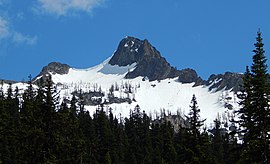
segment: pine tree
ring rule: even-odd
[[[152,153],[152,162],[157,164],[161,164],[162,157],[161,157],[162,141],[162,136],[161,132],[160,125],[159,123],[152,123],[151,128],[151,139],[153,152]]]
[[[45,138],[45,135],[43,130],[42,119],[43,113],[41,112],[41,108],[43,104],[43,101],[41,105],[36,103],[38,99],[39,100],[37,96],[36,97],[36,92],[32,84],[32,79],[30,74],[28,83],[28,87],[24,93],[23,96],[22,108],[20,110],[20,117],[21,125],[20,130],[21,142],[20,150],[21,148],[21,153],[22,161],[29,163],[37,163],[41,161],[43,157],[43,153],[42,149]]]
[[[200,129],[203,125],[203,122],[207,119],[201,120],[200,119],[200,110],[198,106],[197,107],[197,102],[196,97],[194,94],[191,101],[190,109],[191,107],[188,119],[190,127],[190,130],[193,137],[194,142],[197,143],[198,143],[200,133]]]
[[[162,146],[161,153],[163,161],[169,164],[173,164],[176,163],[177,155],[173,142],[173,140],[174,132],[173,127],[170,122],[166,122],[162,124],[161,125],[161,132]]]
[[[97,158],[100,163],[103,163],[105,160],[106,153],[111,149],[108,148],[110,148],[112,133],[112,131],[111,131],[108,118],[104,110],[103,104],[100,109],[99,111],[98,109],[94,115],[95,128],[97,137],[97,146],[99,150],[99,151],[96,155]]]
[[[242,108],[238,111],[240,115],[240,124],[245,133],[244,138],[244,142],[243,161],[255,162],[262,163],[269,163],[269,136],[268,132],[270,131],[270,122],[269,99],[269,93],[270,89],[268,81],[267,66],[266,62],[267,60],[264,54],[265,52],[263,48],[264,45],[262,39],[260,30],[257,34],[254,52],[253,61],[251,68],[251,74],[248,69],[245,74],[243,79],[244,83],[243,91],[240,95],[241,102]]]
[[[203,153],[200,147],[200,130],[203,125],[203,122],[207,119],[201,120],[200,117],[200,110],[197,104],[196,96],[194,95],[193,94],[191,102],[189,115],[187,118],[189,125],[188,131],[190,135],[190,138],[191,142],[189,142],[189,146],[188,147],[194,154],[193,159],[195,160],[192,162],[198,162]]]
[[[5,101],[5,107],[7,111],[9,119],[6,121],[8,121],[8,125],[7,129],[9,137],[9,147],[12,161],[15,163],[19,162],[18,159],[18,155],[19,139],[17,133],[18,135],[19,119],[19,102],[16,97],[14,97],[12,88],[12,84],[9,84],[9,87],[7,91],[7,97]]]
[[[5,97],[4,92],[1,88],[1,91],[3,95],[3,96],[0,100],[0,162],[7,163],[16,163],[20,162],[18,158],[19,152],[19,140],[18,136],[19,118],[19,105],[16,99],[13,95],[12,89],[12,85],[10,84],[9,83],[9,88],[7,89],[7,93]]]
[[[95,124],[88,111],[86,112],[82,112],[84,113],[79,112],[78,117],[79,124],[79,128],[83,135],[83,137],[80,137],[83,139],[84,143],[82,146],[83,158],[83,162],[88,163],[93,163],[97,162],[96,159],[95,154],[97,150],[96,151],[97,140],[95,128]]]
[[[80,133],[79,122],[77,116],[72,114],[70,109],[69,109],[67,104],[67,100],[64,100],[62,103],[60,108],[56,114],[55,123],[56,121],[56,126],[58,137],[56,138],[57,150],[57,160],[62,162],[63,163],[77,163],[79,158],[84,162],[83,158],[81,156],[82,152],[81,149],[83,137],[82,138],[82,133]]]
[[[46,162],[51,163],[49,162],[55,163],[56,161],[56,155],[55,153],[57,144],[56,143],[56,137],[58,136],[57,132],[58,134],[56,123],[56,107],[59,102],[58,96],[53,85],[53,83],[50,76],[49,77],[46,81],[45,89],[44,94],[45,92],[44,100],[44,104],[42,108],[43,116],[43,121],[42,119],[43,124],[43,128],[45,136],[45,139],[43,147],[44,156],[44,160],[45,164]]]
[[[239,96],[238,97],[241,101],[240,100],[239,105],[241,105],[241,108],[236,112],[240,114],[240,119],[238,122],[242,128],[243,129],[239,132],[242,133],[245,135],[244,140],[244,144],[246,144],[248,140],[250,140],[252,136],[252,130],[254,129],[254,125],[252,122],[253,113],[254,113],[253,109],[251,105],[252,92],[251,79],[251,75],[248,65],[246,68],[246,71],[243,77],[243,85],[241,89],[241,93],[237,95]]]
[[[129,148],[130,153],[127,153],[127,158],[131,159],[134,159],[134,163],[151,163],[151,156],[152,150],[149,126],[150,128],[150,119],[145,113],[145,112],[142,113],[140,108],[137,104],[135,108],[130,114],[130,118],[125,120],[125,129],[128,139],[129,145],[128,150]]]
[[[214,120],[215,126],[211,133],[213,134],[211,138],[212,138],[211,147],[212,154],[214,163],[223,163],[224,159],[224,146],[223,148],[224,141],[223,134],[221,132],[221,123],[220,118],[218,118]]]

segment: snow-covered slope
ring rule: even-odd
[[[190,109],[189,105],[193,94],[197,97],[198,105],[201,110],[201,115],[202,119],[206,118],[206,124],[209,126],[218,115],[225,123],[233,114],[234,109],[238,108],[238,100],[235,92],[242,81],[242,75],[228,72],[224,74],[215,75],[211,75],[207,81],[200,78],[197,74],[195,70],[189,69],[178,70],[170,65],[161,55],[159,51],[146,40],[142,40],[132,37],[126,37],[120,42],[118,47],[113,55],[102,63],[94,67],[86,69],[75,69],[67,65],[56,62],[52,62],[42,69],[41,73],[33,80],[36,84],[41,78],[45,79],[48,78],[47,74],[50,74],[54,83],[59,91],[61,99],[65,98],[70,99],[73,94],[77,96],[80,91],[86,105],[86,109],[93,113],[101,103],[107,109],[111,108],[115,115],[123,117],[128,117],[130,112],[137,105],[153,118],[158,117],[164,111],[172,114],[181,113],[186,116]],[[13,87],[17,86],[23,90],[28,86],[26,84],[18,83],[13,85]],[[9,87],[5,84],[4,88]]]
[[[147,80],[145,77],[139,77],[132,79],[128,79],[124,78],[127,73],[136,68],[136,63],[123,67],[108,64],[109,59],[99,65],[88,69],[76,69],[70,68],[68,73],[63,75],[51,73],[52,79],[54,83],[58,84],[57,87],[60,92],[62,98],[71,98],[71,94],[75,91],[81,90],[86,93],[90,91],[96,91],[98,90],[104,92],[105,97],[102,97],[103,104],[108,98],[109,93],[112,92],[114,97],[123,98],[130,98],[131,102],[105,104],[106,109],[111,108],[118,117],[128,117],[130,110],[134,108],[137,104],[147,113],[154,117],[160,114],[162,110],[168,111],[175,115],[179,111],[187,115],[190,109],[189,105],[193,94],[197,96],[198,105],[201,110],[201,118],[207,118],[206,124],[210,125],[219,113],[220,116],[224,115],[228,116],[232,114],[233,110],[231,109],[225,108],[226,104],[231,104],[230,108],[237,108],[237,99],[234,93],[229,90],[209,91],[209,86],[205,86],[203,85],[194,87],[194,83],[188,83],[184,84],[180,82],[176,78],[152,81]],[[92,113],[97,109],[97,105],[86,105],[86,109]],[[109,91],[113,84],[114,90]]]

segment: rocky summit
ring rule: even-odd
[[[40,73],[32,82],[36,85],[44,85],[46,80],[50,78],[53,82],[60,98],[63,99],[71,100],[72,95],[82,98],[86,109],[92,114],[95,112],[98,106],[103,105],[107,108],[113,109],[114,114],[126,117],[130,114],[130,109],[134,109],[138,105],[148,113],[156,113],[164,109],[174,113],[181,111],[188,113],[191,97],[195,94],[202,112],[202,118],[207,118],[207,124],[211,124],[219,112],[225,115],[231,115],[239,106],[236,92],[238,91],[242,82],[242,74],[226,72],[225,74],[211,75],[207,81],[200,78],[196,71],[190,68],[184,68],[179,70],[169,64],[157,49],[146,39],[142,40],[132,37],[124,37],[120,42],[113,56],[96,66],[85,69],[77,69],[73,68],[68,65],[57,62],[53,62],[44,67]],[[23,83],[14,83],[13,85],[21,90],[27,88],[27,84]],[[4,81],[3,88],[8,88],[8,84]]]
[[[206,82],[205,85],[210,86],[209,89],[211,90],[213,89],[217,91],[224,89],[228,89],[227,90],[231,89],[235,92],[240,91],[241,87],[243,83],[242,76],[243,78],[243,74],[234,73],[230,72],[226,72],[223,74],[216,74],[218,75],[212,74]]]
[[[48,66],[43,67],[42,71],[41,71],[40,75],[44,75],[48,73],[57,74],[67,74],[70,68],[70,66],[66,64],[64,64],[57,62],[52,62],[47,65]]]
[[[121,40],[115,52],[108,62],[109,65],[122,67],[129,66],[135,63],[136,65],[134,69],[128,71],[125,76],[126,79],[132,79],[138,77],[143,77],[150,81],[161,80],[169,78],[177,78],[179,82],[184,83],[194,83],[194,86],[198,86],[202,85],[209,86],[210,90],[214,89],[218,91],[224,89],[232,89],[236,92],[240,90],[240,86],[242,83],[242,75],[240,74],[227,72],[224,74],[211,75],[208,80],[204,80],[199,76],[195,70],[190,68],[186,68],[179,70],[171,66],[167,61],[160,53],[147,39],[141,40],[134,37],[128,36]],[[52,62],[43,68],[41,72],[37,77],[42,77],[46,79],[46,75],[51,74],[68,74],[70,67],[69,65],[56,62]]]
[[[174,78],[179,76],[179,81],[185,83],[195,82],[199,84],[203,84],[203,80],[196,74],[195,70],[190,69],[178,70],[170,65],[166,60],[155,47],[151,45],[151,44],[147,39],[143,40],[128,36],[121,41],[116,51],[108,63],[112,65],[125,66],[130,65],[136,62],[136,68],[132,71],[128,72],[125,77],[130,79],[141,76],[146,77],[151,81],[158,80],[162,80],[168,78]]]
[[[108,63],[112,65],[127,66],[136,63],[136,68],[126,74],[125,78],[130,79],[135,78],[140,76],[145,77],[151,81],[178,77],[178,81],[182,83],[194,83],[194,86],[204,85],[209,86],[211,85],[210,89],[217,88],[217,90],[228,89],[232,89],[232,87],[235,92],[239,91],[240,87],[242,83],[242,76],[241,74],[226,72],[225,74],[211,75],[208,80],[204,80],[199,76],[195,70],[190,68],[186,68],[179,70],[171,66],[155,47],[146,39],[142,40],[132,37],[128,36],[121,40],[116,51]]]

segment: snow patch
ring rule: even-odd
[[[137,63],[134,63],[128,66],[122,67],[121,67],[117,65],[114,65],[106,64],[97,72],[100,72],[104,74],[114,74],[118,75],[120,74],[124,74],[128,73],[131,69],[134,70]]]

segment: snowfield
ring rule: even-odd
[[[201,113],[201,119],[206,119],[205,126],[209,127],[213,127],[213,122],[219,115],[219,117],[223,123],[230,120],[234,114],[235,109],[239,108],[238,101],[239,101],[235,93],[230,90],[226,90],[216,91],[216,89],[209,90],[209,86],[198,86],[194,87],[194,83],[185,84],[178,82],[177,78],[160,80],[161,81],[151,81],[147,80],[147,77],[138,77],[134,79],[124,79],[125,75],[130,71],[133,71],[136,67],[136,63],[125,67],[120,67],[116,65],[113,66],[108,63],[110,58],[99,65],[86,69],[78,69],[70,68],[68,74],[61,75],[51,73],[52,79],[56,86],[62,100],[64,98],[71,99],[71,93],[80,90],[84,92],[95,91],[101,91],[106,95],[102,98],[102,102],[105,102],[108,98],[108,94],[111,93],[110,88],[114,85],[113,96],[120,98],[129,98],[133,102],[115,103],[104,106],[107,111],[110,107],[114,114],[119,118],[129,117],[130,111],[134,109],[137,104],[139,105],[142,111],[144,111],[154,119],[160,116],[163,110],[166,113],[176,114],[180,112],[183,116],[188,115],[190,108],[192,95],[195,94]],[[25,83],[17,83],[12,85],[13,91],[17,87],[19,88],[19,92],[22,93],[29,86]],[[85,107],[92,115],[99,106],[86,106]],[[2,86],[5,92],[9,86],[7,83]],[[215,79],[212,83],[217,83],[219,79]],[[97,99],[100,97],[92,97]]]
[[[112,108],[113,113],[118,117],[128,117],[131,110],[138,104],[141,108],[141,109],[154,118],[160,115],[161,111],[165,110],[168,113],[175,114],[178,112],[187,115],[190,109],[190,103],[193,94],[196,94],[198,105],[201,110],[201,117],[202,119],[206,118],[206,124],[209,128],[218,115],[225,121],[229,119],[233,116],[233,112],[238,106],[238,100],[235,94],[229,90],[223,90],[215,92],[215,89],[209,91],[209,86],[199,86],[193,87],[194,83],[184,84],[177,81],[177,78],[158,81],[153,81],[149,82],[145,77],[138,77],[134,79],[126,79],[124,78],[127,72],[136,68],[136,63],[126,67],[113,66],[107,63],[110,59],[110,58],[101,64],[88,69],[70,69],[68,74],[61,75],[57,74],[51,74],[54,82],[59,84],[57,88],[60,91],[61,97],[71,98],[71,93],[76,90],[81,90],[84,92],[92,91],[100,89],[107,95],[112,85],[120,87],[118,91],[114,90],[113,94],[117,97],[133,99],[132,103],[111,104],[105,106],[105,109]],[[98,106],[86,106],[85,108],[91,113],[95,112]],[[132,93],[127,93],[125,85],[131,86]],[[230,104],[232,109],[225,108],[225,104]]]

